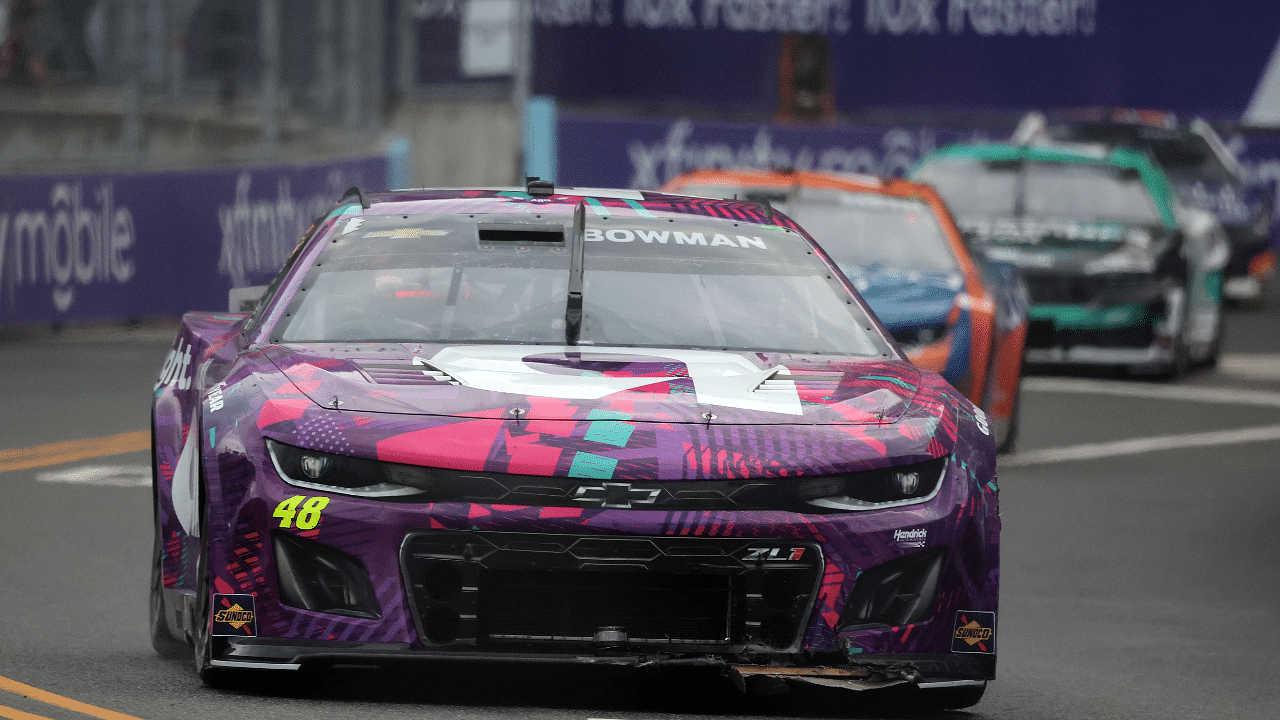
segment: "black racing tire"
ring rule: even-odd
[[[1013,454],[1016,450],[1020,419],[1020,410],[1022,374],[1026,362],[1020,362],[1018,380],[1015,390],[1015,396],[1012,410],[1007,430],[1003,439],[997,439],[996,454]]]
[[[1190,354],[1184,336],[1180,335],[1174,342],[1173,351],[1173,358],[1157,373],[1160,379],[1170,382],[1176,381],[1186,374],[1191,369]]]
[[[1016,452],[1019,425],[1020,407],[1020,382],[1019,389],[1015,398],[1012,412],[1007,430],[1003,439],[999,441],[996,447],[996,453],[999,455],[1008,455]]]
[[[209,562],[209,540],[208,536],[210,527],[203,474],[201,471],[199,486],[200,525],[199,554],[197,565],[197,587],[193,612],[192,645],[195,671],[202,682],[209,687],[218,688],[227,687],[228,673],[226,669],[216,668],[212,665],[214,640],[211,636],[211,589]]]
[[[162,584],[162,562],[160,554],[160,542],[157,536],[153,555],[149,599],[149,623],[151,644],[156,653],[167,659],[180,659],[191,651],[187,643],[173,636],[167,623]]]
[[[1225,338],[1225,329],[1226,324],[1222,313],[1220,310],[1214,336],[1207,354],[1200,363],[1201,367],[1209,369],[1215,368],[1218,366]]]
[[[914,703],[917,710],[928,711],[956,710],[971,707],[979,702],[985,693],[986,683],[982,685],[969,687],[920,689]]]
[[[163,590],[162,551],[163,544],[159,520],[159,475],[156,450],[154,416],[153,412],[151,427],[152,500],[153,506],[153,545],[149,591],[149,631],[152,647],[160,656],[170,659],[179,659],[190,651],[186,642],[173,636],[167,622]]]
[[[1158,371],[1157,375],[1160,379],[1170,382],[1178,380],[1192,369],[1191,355],[1187,335],[1190,322],[1189,298],[1184,304],[1179,332],[1173,343],[1173,356],[1167,364]],[[1188,298],[1191,293],[1185,293]]]

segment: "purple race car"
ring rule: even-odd
[[[155,530],[151,608],[152,642],[161,653],[191,652],[202,679],[226,678],[227,668],[293,670],[312,664],[423,659],[518,660],[718,667],[741,687],[776,688],[781,679],[860,689],[907,683],[921,703],[956,708],[976,703],[996,667],[999,527],[995,454],[986,417],[939,376],[911,365],[824,252],[795,223],[765,205],[643,192],[557,189],[536,180],[523,190],[418,190],[363,195],[354,189],[309,231],[251,314],[188,313],[154,391]]]

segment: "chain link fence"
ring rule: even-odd
[[[380,134],[395,82],[413,81],[413,73],[397,71],[397,63],[414,62],[414,54],[396,51],[394,27],[402,14],[410,19],[414,4],[406,0],[4,0],[0,10],[0,139],[0,172],[121,166],[159,166],[248,161],[340,152],[367,144]]]

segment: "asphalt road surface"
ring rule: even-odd
[[[1034,375],[1025,383],[1020,452],[1001,461],[1000,477],[1004,527],[998,678],[970,716],[995,718],[1270,718],[1280,716],[1280,362],[1280,302],[1231,313],[1224,363],[1174,384],[1079,374]],[[221,720],[272,718],[669,718],[699,716],[895,717],[902,713],[890,698],[812,688],[778,699],[745,698],[713,677],[512,667],[436,665],[375,670],[357,668],[302,675],[274,674],[240,691],[203,688],[186,662],[162,660],[148,646],[146,593],[151,535],[146,438],[151,387],[172,338],[172,326],[0,333],[0,718],[13,720],[214,718]]]

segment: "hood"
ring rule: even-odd
[[[623,419],[644,422],[676,422],[730,424],[882,424],[895,422],[908,410],[920,384],[920,371],[908,363],[860,358],[700,350],[514,345],[305,345],[267,347],[265,354],[295,389],[320,406],[353,412],[466,417],[515,418],[529,421]]]
[[[915,271],[875,264],[867,266],[849,265],[841,268],[884,325],[890,329],[944,324],[964,283],[964,277],[960,272]]]

